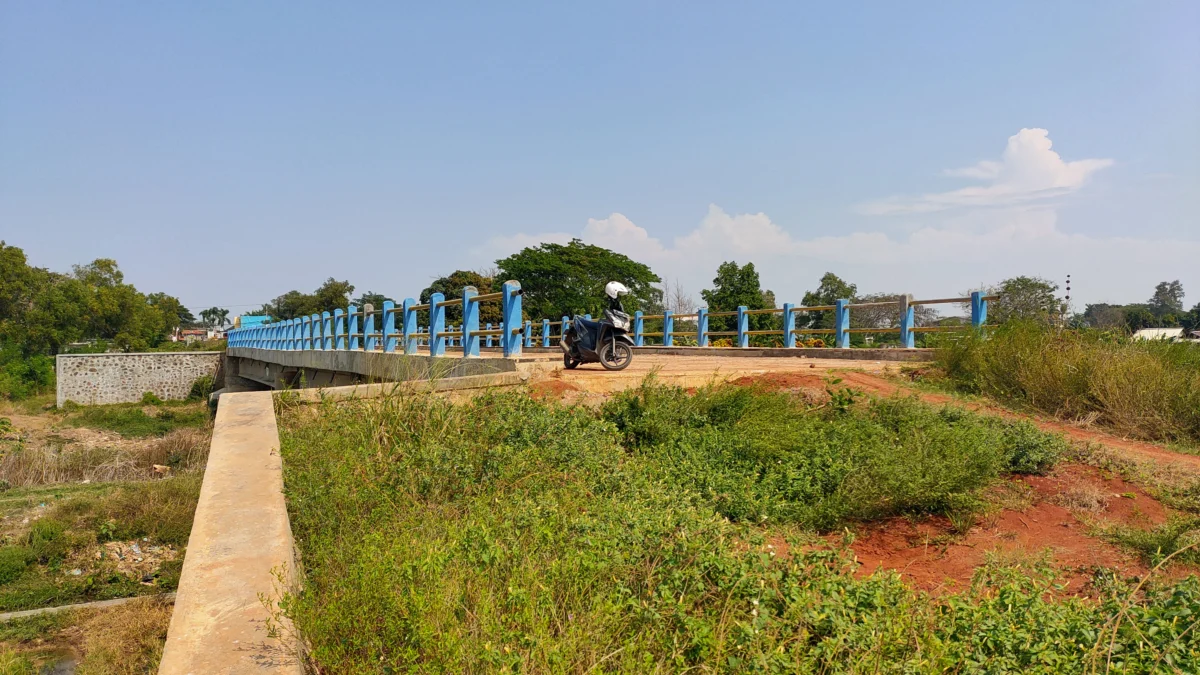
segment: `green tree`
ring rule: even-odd
[[[1144,328],[1160,327],[1160,319],[1145,305],[1129,305],[1124,308],[1124,317],[1126,326],[1132,333]]]
[[[523,307],[528,318],[539,319],[590,313],[598,316],[607,305],[603,290],[607,282],[616,280],[630,288],[630,295],[623,298],[624,308],[631,313],[645,305],[661,301],[661,291],[651,285],[661,280],[649,267],[613,251],[574,239],[566,245],[546,243],[524,249],[518,253],[497,261],[498,271],[496,287],[508,279],[520,281],[524,292]]]
[[[998,299],[989,301],[988,312],[989,323],[999,324],[1015,320],[1027,320],[1048,323],[1054,322],[1061,314],[1063,307],[1060,300],[1055,296],[1058,285],[1040,277],[1017,276],[1003,281],[985,290],[987,295],[999,295]]]
[[[1092,328],[1103,329],[1123,328],[1126,326],[1125,307],[1103,303],[1087,304],[1081,320],[1084,325]]]
[[[1183,301],[1184,293],[1182,285],[1178,279],[1170,282],[1164,281],[1157,284],[1153,295],[1147,303],[1148,309],[1157,316],[1163,317],[1169,314],[1179,315],[1183,313]],[[1168,323],[1164,322],[1164,325],[1174,325],[1174,321]]]
[[[713,280],[713,288],[701,290],[701,296],[710,312],[736,311],[740,305],[752,310],[776,307],[773,291],[764,291],[761,287],[759,275],[752,262],[739,267],[735,260],[720,264]],[[750,315],[747,322],[750,330],[767,330],[775,327],[779,320],[775,315]],[[709,331],[732,331],[737,329],[737,316],[709,317]]]
[[[210,328],[219,327],[223,327],[227,321],[229,310],[215,306],[201,311],[200,314],[203,325]]]
[[[419,299],[421,303],[428,303],[433,293],[442,293],[447,300],[461,298],[462,291],[467,286],[474,286],[480,295],[497,291],[492,277],[486,277],[474,271],[457,270],[450,275],[437,279],[421,292]],[[480,302],[480,326],[490,323],[499,324],[502,319],[501,306],[499,302]],[[448,324],[459,324],[462,320],[461,306],[454,305],[446,308],[446,320]]]
[[[175,297],[160,292],[148,294],[147,301],[163,314],[163,321],[168,331],[172,331],[176,328],[190,328],[197,324],[195,316]]]
[[[1200,331],[1200,303],[1197,303],[1190,311],[1182,315],[1179,319],[1179,323],[1189,335],[1192,331]]]
[[[857,296],[857,286],[843,280],[832,272],[826,272],[821,278],[816,291],[806,292],[801,303],[804,307],[826,306],[834,305],[837,300],[855,300]],[[797,319],[798,327],[817,329],[830,329],[835,328],[835,312],[827,310],[818,312],[801,312]],[[851,312],[852,320],[855,313]]]
[[[350,303],[350,299],[355,287],[347,281],[339,281],[331,277],[310,295],[296,290],[289,291],[262,306],[258,311],[250,313],[270,316],[273,321],[281,321],[314,314],[319,314],[326,311],[332,312],[336,309],[346,309]]]
[[[383,294],[378,293],[371,291],[361,293],[358,298],[354,299],[352,304],[359,308],[362,308],[369,304],[376,310],[381,310],[384,302],[389,301],[398,304],[394,299]]]

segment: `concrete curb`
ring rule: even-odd
[[[273,398],[269,392],[228,393],[220,398],[209,456],[159,673],[167,675],[282,673],[299,675],[302,671],[292,627],[277,609],[280,573],[284,588],[295,585],[295,550],[283,493],[282,467]],[[276,628],[277,637],[268,634],[268,622]]]
[[[518,386],[527,383],[530,377],[527,372],[511,371],[492,374],[453,377],[431,380],[392,382],[277,391],[269,392],[275,397],[307,403],[317,403],[327,400],[342,400],[376,398],[389,395],[425,392],[448,392],[468,390]]]
[[[78,610],[102,609],[117,606],[141,599],[157,599],[168,602],[173,602],[176,595],[173,591],[156,595],[145,595],[91,602],[10,612],[0,614],[0,623],[35,616]]]
[[[775,348],[683,347],[644,346],[635,348],[635,351],[658,355],[687,356],[711,356],[742,358],[759,358],[763,357],[836,359],[870,361],[927,362],[934,360],[935,350],[926,348]]]

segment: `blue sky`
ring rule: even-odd
[[[1080,302],[1145,300],[1158,280],[1182,279],[1191,306],[1200,298],[1200,3],[544,3],[21,3],[0,0],[0,239],[25,248],[33,264],[59,270],[98,257],[114,257],[139,288],[173,293],[195,309],[217,304],[241,311],[293,288],[310,291],[329,275],[400,298],[457,268],[481,268],[527,244],[577,237],[625,252],[699,295],[722,260],[754,261],[780,301],[798,301],[825,271],[835,271],[865,290],[941,297],[1018,274],[1075,278],[1073,298]]]

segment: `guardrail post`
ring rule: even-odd
[[[747,306],[739,306],[737,309],[737,346],[741,348],[748,348],[749,335],[747,334],[748,328],[748,323]]]
[[[551,347],[550,340],[551,339],[550,332],[550,323],[549,319],[543,319],[541,337],[542,347],[547,348]]]
[[[697,344],[701,347],[708,347],[708,313],[707,309],[702,308],[697,310]]]
[[[515,357],[521,355],[521,341],[519,333],[522,317],[521,288],[519,282],[510,280],[503,283],[502,288],[502,326],[501,345],[505,357]]]
[[[291,343],[291,349],[296,352],[302,348],[302,329],[303,321],[301,317],[297,317],[292,320]]]
[[[971,292],[971,321],[973,329],[980,330],[986,322],[987,314],[987,302],[984,298],[983,292],[979,291]]]
[[[315,350],[320,349],[322,345],[320,341],[320,315],[316,313],[309,316],[309,350]]]
[[[643,330],[643,312],[639,310],[635,311],[634,320],[634,336],[635,346],[640,347],[644,345]]]
[[[463,315],[462,332],[462,344],[464,357],[480,357],[480,336],[471,334],[479,330],[479,321],[480,307],[478,302],[471,300],[479,294],[474,286],[468,286],[463,289],[463,300],[462,311]]]
[[[562,338],[566,335],[570,328],[571,323],[569,317],[565,315],[561,317],[560,334],[560,347],[562,344]]]
[[[913,306],[909,304],[912,297],[906,294],[901,296],[899,301],[900,321],[899,325],[900,331],[901,345],[906,348],[913,348],[915,345],[915,335],[912,330],[914,326],[914,320],[915,314]]]
[[[338,308],[333,311],[334,321],[334,331],[335,349],[342,350],[346,349],[345,335],[345,322],[344,311]]]
[[[796,336],[794,332],[795,326],[795,312],[793,303],[785,303],[783,306],[783,312],[782,317],[784,336],[784,346],[787,348],[796,348]]]
[[[668,347],[673,345],[673,312],[669,310],[664,311],[662,344]]]
[[[493,347],[493,336],[489,333],[486,337],[485,346],[489,348]],[[489,322],[486,325],[486,330],[489,331],[493,330],[493,324]]]
[[[374,308],[373,304],[365,304],[362,309],[363,315],[363,333],[364,351],[373,352],[376,350],[378,342],[374,335],[375,331]]]
[[[384,301],[382,310],[383,314],[382,329],[383,351],[388,354],[396,351],[397,339],[395,336],[395,325],[396,321],[395,316],[394,301]]]
[[[445,338],[437,334],[446,331],[445,320],[445,308],[437,305],[444,301],[444,295],[440,293],[433,293],[430,300],[429,346],[431,356],[443,356],[445,352]]]
[[[347,310],[348,336],[349,334],[348,348],[353,351],[358,351],[360,348],[360,342],[358,309],[355,305],[350,305]]]
[[[331,313],[327,311],[321,312],[322,326],[322,350],[333,350],[333,323]]]
[[[523,347],[532,347],[532,342],[531,321],[527,320],[524,322],[523,333]]]
[[[401,336],[403,353],[407,355],[413,355],[417,354],[419,343],[417,320],[417,311],[411,308],[418,304],[414,298],[406,298],[401,305]]]
[[[848,331],[850,326],[849,306],[849,300],[840,299],[835,301],[835,345],[839,348],[849,348],[849,335]]]

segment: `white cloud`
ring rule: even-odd
[[[1046,130],[1025,129],[1010,138],[1001,160],[953,170],[952,175],[988,181],[985,185],[948,192],[876,202],[871,214],[927,213],[921,226],[899,236],[876,231],[805,237],[794,234],[764,213],[731,214],[713,203],[695,229],[667,243],[620,212],[588,220],[576,236],[587,242],[610,248],[650,265],[659,275],[680,280],[694,293],[708,286],[718,264],[724,261],[754,262],[765,287],[775,290],[780,301],[799,302],[805,290],[811,290],[823,272],[832,271],[857,284],[861,292],[910,292],[928,297],[943,297],[1024,273],[1057,279],[1070,272],[1075,280],[1075,300],[1129,302],[1148,297],[1158,280],[1180,278],[1187,288],[1200,288],[1200,278],[1187,279],[1200,253],[1199,241],[1141,239],[1134,237],[1098,237],[1061,230],[1053,197],[1082,188],[1094,172],[1112,164],[1112,159],[1089,159],[1066,162],[1052,149]],[[476,252],[494,258],[542,241],[566,242],[574,235],[558,232],[539,235],[522,234],[494,239]]]
[[[972,166],[944,171],[944,175],[987,181],[985,185],[972,186],[946,192],[894,197],[861,205],[857,210],[868,215],[889,215],[911,213],[932,213],[955,208],[1007,206],[1038,201],[1060,196],[1081,188],[1094,173],[1113,164],[1112,159],[1086,159],[1066,162],[1053,149],[1047,130],[1023,128],[1009,139],[1000,161],[982,161]]]

